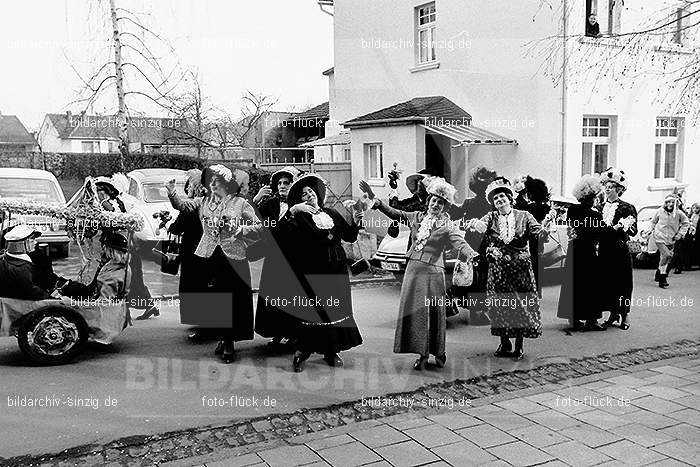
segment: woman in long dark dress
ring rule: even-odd
[[[169,228],[169,233],[181,236],[180,251],[181,262],[179,283],[180,315],[180,322],[185,325],[198,326],[187,338],[194,340],[205,339],[211,334],[205,327],[198,327],[204,325],[199,318],[201,294],[206,293],[209,280],[208,270],[206,260],[195,255],[195,251],[202,237],[203,229],[197,211],[181,212]],[[205,192],[202,182],[202,171],[198,169],[193,169],[187,172],[187,179],[185,185],[185,192],[190,199],[203,196]]]
[[[494,206],[494,210],[480,219],[471,219],[466,228],[484,233],[487,244],[486,255],[488,262],[487,301],[491,323],[491,334],[500,337],[501,344],[494,355],[498,357],[511,357],[516,360],[523,359],[523,338],[537,338],[542,334],[540,311],[540,303],[529,253],[529,238],[546,236],[546,227],[539,224],[529,212],[513,209],[514,192],[509,181],[503,177],[497,177],[486,190],[486,196]],[[514,352],[510,339],[515,337],[515,347]]]
[[[602,210],[603,225],[600,238],[598,254],[604,267],[601,268],[601,281],[602,289],[600,293],[602,301],[602,309],[610,312],[609,319],[603,324],[607,327],[611,327],[620,319],[620,329],[627,330],[629,326],[628,315],[630,311],[633,288],[633,265],[627,242],[630,237],[637,235],[637,212],[634,206],[620,199],[628,184],[628,180],[624,172],[615,168],[610,168],[601,174],[601,181],[604,187],[605,201]]]
[[[534,178],[527,176],[524,182],[525,191],[528,202],[524,209],[532,215],[538,223],[543,223],[545,219],[551,210],[550,195],[549,190],[546,184],[543,180]],[[531,237],[529,240],[529,246],[531,261],[536,282],[539,297],[542,298],[542,289],[541,280],[542,270],[540,266],[539,260],[544,248],[544,242],[538,237]]]
[[[211,179],[209,196],[192,199],[180,199],[175,192],[175,180],[170,181],[167,186],[170,201],[174,208],[182,212],[197,212],[204,232],[194,254],[205,259],[213,281],[213,287],[206,297],[206,302],[200,302],[200,316],[211,328],[219,328],[220,344],[214,354],[221,354],[225,363],[231,363],[234,359],[234,342],[253,339],[253,305],[250,270],[246,255],[247,247],[259,239],[261,230],[260,225],[253,208],[245,199],[237,195],[241,187],[238,180],[244,180],[245,176],[237,170],[235,174],[229,169],[221,165],[215,165],[204,169],[203,180]]]
[[[595,197],[603,190],[599,180],[596,176],[587,175],[581,178],[574,187],[573,194],[580,204],[570,206],[567,211],[567,228],[570,239],[568,246],[558,306],[557,317],[569,320],[574,330],[599,331],[606,330],[598,322],[602,315],[598,286],[592,279],[600,273],[601,264],[599,260],[597,250],[602,224],[602,214],[593,208]]]
[[[289,330],[295,324],[288,314],[275,304],[274,298],[280,296],[279,290],[281,285],[294,275],[289,259],[284,253],[294,249],[286,235],[285,224],[291,220],[287,195],[292,183],[299,173],[296,168],[289,166],[272,173],[269,187],[263,187],[253,200],[257,205],[259,216],[265,227],[264,240],[252,246],[249,250],[248,260],[256,260],[264,257],[257,303],[255,322],[255,330],[260,336],[271,338],[270,346],[278,346],[289,343]]]
[[[305,362],[312,353],[319,353],[330,366],[342,366],[343,362],[337,353],[361,345],[362,339],[354,318],[346,254],[340,241],[356,242],[363,213],[354,211],[352,221],[348,222],[339,212],[323,206],[326,189],[324,180],[314,174],[308,174],[296,180],[289,190],[288,200],[293,218],[282,230],[281,234],[289,239],[292,250],[285,253],[295,274],[279,286],[280,309],[291,317],[295,323],[290,332],[297,341],[293,364],[295,372],[303,371]]]

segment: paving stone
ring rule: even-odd
[[[486,404],[488,405],[479,406],[466,409],[463,409],[462,412],[471,416],[481,419],[482,416],[491,415],[499,413],[507,413],[508,411],[503,408],[493,404]]]
[[[691,395],[676,399],[675,398],[674,402],[685,406],[689,408],[696,408],[700,407],[700,395]]]
[[[485,450],[474,444],[469,441],[464,440],[458,443],[437,447],[431,450],[442,459],[453,466],[480,465],[489,463],[497,459]]]
[[[317,451],[318,454],[333,467],[354,467],[383,460],[378,455],[361,443],[357,442],[345,444]]]
[[[415,428],[403,431],[405,432],[403,433],[409,436],[422,445],[426,447],[431,448],[447,444],[455,443],[463,440],[464,439],[454,432],[440,425],[434,424]]]
[[[627,464],[636,465],[642,465],[662,460],[665,458],[657,452],[639,445],[627,440],[623,440],[618,442],[598,448],[599,451],[611,457]]]
[[[508,431],[510,435],[535,447],[540,448],[569,441],[569,439],[543,426],[535,425],[534,426],[524,427]]]
[[[696,374],[689,370],[670,365],[671,366],[665,366],[650,368],[651,371],[653,371],[671,375],[674,376],[684,378],[682,377],[692,376]]]
[[[553,392],[546,392],[544,393],[535,394],[530,396],[526,396],[525,399],[541,404],[544,402],[550,402],[558,396]]]
[[[653,383],[645,381],[645,379],[637,378],[628,374],[615,377],[607,378],[604,380],[616,385],[625,386],[633,388],[639,387]]]
[[[663,386],[675,388],[679,388],[685,386],[689,384],[693,384],[692,380],[681,378],[666,374],[662,374],[656,373],[656,375],[648,378],[648,380]]]
[[[643,379],[647,379],[647,378],[659,376],[659,373],[646,369],[648,370],[634,371],[630,372],[629,375],[636,378]]]
[[[633,423],[638,423],[649,427],[653,429],[660,429],[676,425],[680,423],[678,420],[645,410],[638,410],[638,411],[623,415],[620,417]]]
[[[684,408],[686,409],[675,412],[669,413],[668,416],[677,420],[696,426],[700,427],[700,411],[694,409],[688,408]]]
[[[671,400],[671,401],[689,396],[689,393],[676,389],[657,384],[653,385],[647,386],[640,388],[640,391],[644,392],[648,394],[665,400]]]
[[[252,466],[258,464],[262,462],[261,458],[255,454],[246,454],[240,456],[229,458],[221,461],[213,462],[207,462],[206,465],[208,467],[245,467]]]
[[[429,420],[452,430],[463,428],[476,425],[483,423],[481,421],[473,417],[462,412],[450,412],[450,413],[431,416],[427,417]]]
[[[652,447],[653,450],[666,456],[695,466],[700,465],[700,451],[697,447],[683,441],[678,440]]]
[[[313,451],[306,446],[286,446],[268,450],[257,453],[270,467],[295,467],[321,460]]]
[[[575,415],[574,417],[583,422],[598,428],[605,430],[612,428],[629,424],[629,421],[621,417],[597,409],[590,411]]]
[[[667,459],[650,464],[649,463],[647,467],[687,467],[688,465],[687,463],[681,462],[674,459],[669,458],[665,458]]]
[[[566,437],[580,442],[588,446],[593,448],[612,443],[620,440],[623,438],[617,434],[612,433],[587,424],[584,424],[562,430],[560,434]]]
[[[369,464],[365,467],[393,467],[388,462],[384,461],[380,461],[380,462]]]
[[[586,466],[599,464],[610,460],[610,458],[594,449],[589,447],[584,444],[577,441],[571,441],[559,444],[542,448],[542,450],[557,459],[561,460],[567,464],[579,466]]]
[[[655,396],[648,396],[634,400],[632,404],[640,408],[662,415],[669,415],[673,412],[685,409],[685,407],[679,404],[659,398]]]
[[[388,423],[390,425],[398,430],[403,430],[420,426],[421,426],[433,423],[429,419],[425,418],[418,418],[414,419],[407,420]]]
[[[551,409],[549,410],[525,415],[526,417],[540,425],[544,426],[555,431],[574,426],[579,424],[581,422],[560,412]]]
[[[515,466],[528,466],[540,464],[548,461],[553,460],[552,456],[521,441],[516,442],[489,448],[489,452],[505,461],[509,464]]]
[[[374,449],[379,455],[390,463],[393,467],[410,467],[417,466],[440,460],[437,456],[414,441],[413,440]]]
[[[518,414],[525,414],[543,411],[548,408],[535,402],[529,400],[525,398],[517,398],[495,403],[494,405],[505,409]]]
[[[644,425],[638,424],[632,424],[613,428],[609,431],[644,447],[649,447],[667,442],[673,440],[670,436],[660,431],[655,430]]]
[[[347,434],[340,435],[321,438],[310,441],[305,444],[312,449],[316,451],[324,449],[354,442],[355,440]]]
[[[387,425],[381,425],[358,431],[349,433],[353,438],[372,448],[394,444],[409,440],[410,438],[391,426]]]
[[[504,432],[488,424],[484,424],[467,428],[457,431],[458,434],[468,440],[480,447],[485,448],[491,447],[515,441],[515,438]]]
[[[683,423],[678,425],[660,430],[659,429],[659,433],[691,443],[700,445],[700,428],[694,426]]]
[[[635,400],[647,396],[648,394],[637,389],[621,385],[613,385],[601,388],[595,390],[595,392],[604,396],[609,396],[617,400]]]
[[[682,390],[691,394],[696,395],[700,395],[700,383],[692,383],[692,384],[684,386],[682,386]]]

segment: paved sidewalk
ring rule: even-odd
[[[571,380],[566,385],[558,384],[477,399],[470,405],[468,400],[453,401],[454,407],[423,416],[410,413],[292,438],[279,447],[249,446],[235,456],[198,465],[209,467],[263,467],[329,466],[338,467],[366,466],[379,467],[505,465],[523,466],[532,465],[605,465],[652,465],[657,466],[700,465],[700,357],[682,357]],[[378,404],[405,403],[397,398],[366,401]]]

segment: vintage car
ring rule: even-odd
[[[164,189],[164,185],[168,180],[176,179],[176,191],[181,198],[186,196],[184,190],[186,179],[186,172],[181,170],[164,168],[149,168],[131,171],[127,175],[129,185],[124,198],[131,206],[130,212],[141,216],[144,221],[144,227],[142,231],[136,232],[135,237],[142,242],[152,244],[167,239],[167,228],[159,229],[160,220],[156,215],[161,212],[166,211],[170,214],[171,222],[177,217],[178,211],[173,208],[168,200],[167,193]]]
[[[546,270],[555,270],[563,267],[568,243],[566,221],[566,211],[571,204],[577,204],[576,200],[570,198],[553,196],[551,200],[556,213],[556,226],[551,226],[548,238],[545,243],[541,262]],[[374,255],[370,260],[371,265],[400,276],[404,273],[406,266],[406,255],[410,230],[403,226],[396,238],[385,236]],[[454,251],[448,251],[445,255],[445,266],[448,273],[454,269],[456,258]]]
[[[2,212],[2,201],[13,202],[37,202],[48,205],[57,206],[63,206],[66,202],[63,192],[55,176],[50,172],[42,170],[19,168],[0,168],[0,223],[0,232],[4,231],[9,225],[9,215]],[[67,234],[65,222],[54,218],[40,215],[31,215],[13,214],[12,218],[21,222],[25,223],[42,232],[39,245],[46,245],[60,257],[68,257],[70,250],[70,239]]]
[[[52,299],[32,301],[0,297],[0,337],[15,336],[22,352],[34,362],[45,365],[56,365],[68,363],[80,352],[88,341],[104,344],[109,344],[126,328],[130,321],[128,309],[125,300],[103,303],[98,301],[86,302],[67,299]]]

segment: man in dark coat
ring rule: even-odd
[[[0,257],[0,296],[25,300],[40,300],[50,298],[50,293],[59,282],[66,281],[55,274],[50,259],[36,251],[36,240],[42,233],[35,230],[24,224],[20,224],[8,231],[4,236],[7,246],[7,252]]]
[[[390,207],[407,212],[421,212],[425,210],[428,197],[427,187],[424,181],[431,177],[426,168],[416,173],[407,176],[405,184],[411,194],[409,198],[399,199],[397,195],[390,197],[389,202]],[[388,228],[387,234],[394,238],[398,236],[399,230],[399,225],[398,221],[394,221]]]

